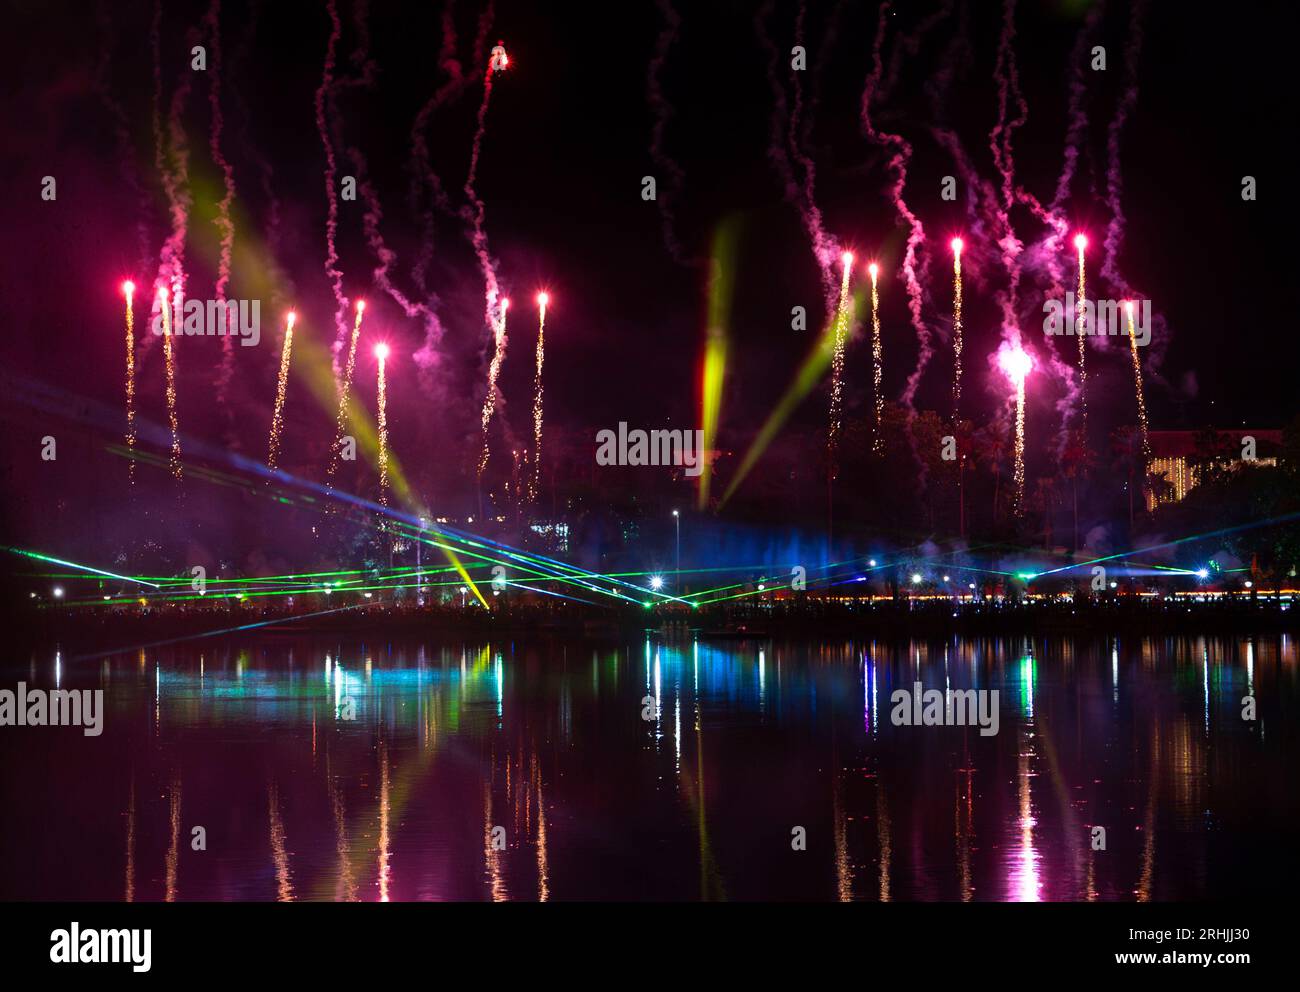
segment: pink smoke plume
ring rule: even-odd
[[[485,284],[485,318],[488,328],[496,329],[500,320],[500,293],[496,271],[496,262],[491,256],[484,224],[485,210],[483,201],[476,191],[477,170],[486,128],[486,119],[490,104],[495,67],[489,61],[483,76],[484,87],[482,100],[476,118],[476,130],[473,138],[468,173],[463,189],[468,202],[461,213],[470,225],[469,237],[471,245],[478,260]]]
[[[343,272],[338,268],[339,258],[336,246],[338,222],[338,204],[335,186],[337,164],[326,116],[327,106],[335,70],[336,50],[341,34],[341,26],[335,0],[327,0],[327,10],[331,23],[321,82],[315,94],[314,105],[317,128],[325,152],[326,162],[324,181],[327,203],[325,273],[330,283],[336,304],[335,316],[336,336],[332,351],[336,380],[341,373],[340,355],[348,339],[349,331],[345,317],[349,302],[342,289]]]
[[[865,84],[861,102],[861,122],[865,134],[872,142],[893,150],[888,165],[894,180],[889,194],[900,219],[910,229],[902,266],[909,302],[909,309],[918,340],[917,364],[909,376],[901,400],[914,415],[914,401],[921,376],[932,354],[931,334],[924,321],[922,311],[923,301],[922,278],[926,267],[922,263],[918,274],[918,250],[924,241],[924,229],[922,223],[911,210],[903,196],[912,149],[911,144],[899,134],[879,131],[874,124],[871,109],[883,71],[882,50],[886,16],[892,4],[886,3],[880,8],[872,54],[872,67]]]
[[[1120,139],[1123,128],[1137,101],[1138,93],[1137,69],[1143,41],[1142,20],[1145,8],[1145,0],[1134,0],[1130,13],[1128,41],[1125,51],[1125,88],[1108,129],[1107,140],[1107,201],[1111,211],[1104,242],[1105,255],[1101,270],[1102,275],[1120,296],[1132,296],[1131,288],[1119,269],[1119,256],[1123,241],[1125,228],[1125,217],[1122,204],[1122,180],[1120,146]]]
[[[767,31],[766,23],[774,7],[774,0],[767,0],[755,16],[755,27],[760,43],[767,55],[767,74],[774,101],[770,130],[768,154],[782,182],[787,200],[795,207],[809,237],[814,257],[820,271],[827,320],[836,308],[840,284],[834,269],[842,253],[838,245],[826,232],[820,210],[816,203],[814,188],[815,175],[810,160],[804,157],[805,177],[801,184],[797,179],[790,158],[790,150],[793,145],[786,94],[777,74],[778,52]]]

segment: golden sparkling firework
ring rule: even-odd
[[[381,343],[375,347],[375,355],[378,360],[377,397],[378,415],[377,419],[379,451],[378,456],[380,479],[380,487],[379,502],[386,507],[388,503],[388,442],[386,408],[386,362],[389,352],[387,345]]]
[[[536,350],[535,392],[533,413],[534,429],[533,469],[529,490],[529,502],[536,502],[540,484],[541,451],[543,430],[543,376],[544,354],[544,333],[546,314],[549,297],[547,293],[543,292],[538,294],[537,300],[539,309],[539,327]]]
[[[283,414],[290,363],[293,334],[297,314],[290,312],[288,316],[277,383],[277,389],[268,447],[268,468],[272,470],[276,469],[283,424]]]
[[[483,446],[478,467],[478,474],[480,479],[487,466],[490,454],[488,431],[492,416],[497,404],[498,389],[497,384],[506,351],[506,320],[509,303],[509,299],[501,299],[499,307],[499,313],[494,329],[495,351],[489,367],[488,378],[488,387],[481,418],[483,441]]]
[[[1087,376],[1086,365],[1086,319],[1083,306],[1086,297],[1085,252],[1087,245],[1087,237],[1079,233],[1074,240],[1078,255],[1078,282],[1076,298],[1076,332],[1078,345],[1079,398],[1082,421],[1083,437],[1087,437],[1087,421],[1088,415],[1086,393]]]
[[[182,479],[181,450],[178,422],[176,374],[176,360],[171,318],[171,310],[166,288],[159,288],[159,302],[163,320],[163,330],[166,379],[166,395],[169,424],[172,436],[170,467],[173,477],[177,480]],[[176,295],[179,297],[179,287]]]
[[[1017,381],[1016,408],[1016,434],[1015,439],[1013,485],[1014,493],[1014,511],[1016,516],[1023,514],[1024,504],[1025,480],[1025,414],[1025,381],[1023,376]]]
[[[345,431],[347,409],[361,327],[366,305],[364,301],[357,301],[354,326],[350,339],[349,348],[342,379],[339,385],[339,402],[336,420],[336,432],[327,475],[332,478],[336,471],[341,450]]]
[[[959,418],[961,389],[963,334],[962,311],[962,283],[961,254],[963,246],[962,238],[954,238],[951,244],[954,257],[954,281],[953,324],[954,346],[953,409],[953,421],[955,427]]]
[[[842,256],[843,266],[842,283],[835,318],[835,333],[832,365],[831,396],[828,436],[828,460],[831,477],[835,475],[835,461],[842,414],[844,357],[847,332],[848,292],[853,257],[853,253],[845,251]]]
[[[875,262],[868,267],[872,282],[871,297],[872,328],[873,392],[875,416],[872,439],[872,450],[876,455],[883,452],[883,433],[882,429],[884,404],[883,385],[883,346],[879,313],[878,277],[879,267]]]
[[[134,397],[135,387],[134,325],[133,305],[134,283],[127,281],[122,285],[126,301],[126,380],[125,384],[126,416],[127,425],[125,439],[129,454],[133,454],[136,438]],[[133,485],[135,480],[135,459],[131,456],[128,460],[128,481]]]
[[[1142,371],[1135,331],[1134,314],[1134,301],[1125,301],[1125,307],[1135,385],[1136,397],[1143,455],[1145,460],[1149,461],[1151,454],[1147,413],[1145,403]]]

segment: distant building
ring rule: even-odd
[[[1278,429],[1197,430],[1153,431],[1149,433],[1151,456],[1147,466],[1149,482],[1146,498],[1148,512],[1160,504],[1181,501],[1200,481],[1205,467],[1235,471],[1244,465],[1277,466],[1282,442],[1282,431]],[[1253,438],[1255,457],[1252,463],[1242,457],[1247,438]]]

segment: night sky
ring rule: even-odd
[[[495,3],[484,47],[504,40],[512,66],[495,79],[477,183],[501,280],[514,302],[495,449],[529,436],[536,290],[548,287],[547,422],[558,443],[580,444],[621,420],[645,427],[696,426],[707,298],[706,269],[676,262],[663,242],[659,205],[641,200],[641,177],[672,187],[648,150],[657,112],[647,99],[647,71],[667,21],[652,0],[613,5]],[[1280,426],[1295,414],[1295,350],[1285,316],[1293,194],[1284,146],[1296,117],[1289,24],[1281,12],[1145,4],[1135,104],[1120,137],[1126,229],[1119,269],[1163,321],[1145,358],[1151,427]],[[6,313],[6,485],[24,493],[46,414],[31,410],[28,390],[45,389],[110,440],[121,431],[123,278],[150,287],[167,227],[166,198],[154,165],[150,4],[9,4],[0,70],[5,79],[1,293]],[[777,75],[788,93],[796,4],[679,4],[680,23],[662,66],[664,148],[684,177],[671,204],[684,253],[704,258],[719,224],[736,223],[740,242],[720,443],[743,450],[811,347],[823,317],[817,271],[807,237],[767,155],[774,105],[760,20],[776,51]],[[236,349],[235,381],[223,408],[212,385],[221,343],[213,337],[181,341],[179,403],[185,435],[263,458],[284,310],[297,307],[301,335],[333,342],[333,301],[325,273],[324,155],[313,109],[331,22],[324,5],[227,2],[220,9],[223,146],[235,174],[233,297],[263,296],[261,346]],[[1002,12],[995,3],[897,3],[886,17],[885,62],[902,54],[893,88],[873,109],[877,124],[913,144],[904,196],[926,228],[925,318],[937,348],[916,398],[919,409],[949,410],[950,237],[968,237],[965,403],[976,422],[1005,413],[1006,383],[987,362],[1000,337],[994,293],[1006,281],[992,246],[972,238],[964,187],[955,204],[939,200],[940,177],[957,172],[929,131],[938,119],[925,89],[947,65],[955,73],[941,111],[986,181],[997,180],[987,140],[998,115],[994,68]],[[435,374],[421,378],[412,357],[426,333],[374,284],[360,201],[339,204],[339,252],[346,296],[368,300],[367,332],[392,343],[390,417],[394,450],[428,494],[459,499],[470,482],[491,337],[483,321],[483,282],[459,217],[436,211],[430,284],[442,328]],[[897,397],[917,358],[900,267],[906,236],[889,198],[888,152],[865,139],[858,116],[877,22],[877,4],[807,3],[805,95],[818,94],[807,150],[817,165],[817,202],[832,238],[881,263],[886,396]],[[341,2],[336,89],[339,175],[356,174],[346,148],[359,150],[382,205],[381,235],[397,257],[391,277],[401,292],[421,300],[410,270],[421,249],[421,209],[411,207],[411,127],[421,106],[449,77],[439,63],[444,5]],[[1020,2],[1014,49],[1030,117],[1014,134],[1016,182],[1049,201],[1063,162],[1069,55],[1089,3]],[[1071,230],[1087,230],[1095,280],[1106,222],[1107,131],[1125,87],[1132,5],[1110,0],[1099,25],[1108,71],[1087,74],[1088,130],[1067,207]],[[185,246],[190,296],[209,298],[216,273],[218,172],[209,153],[209,70],[195,76],[181,112],[195,197]],[[428,120],[431,163],[458,210],[483,83],[473,50],[484,5],[458,0],[451,11],[466,85]],[[297,378],[290,381],[283,465],[316,479],[333,420]],[[1135,419],[1127,353],[1114,342],[1091,354],[1090,404],[1098,435]],[[209,5],[166,2],[161,22],[163,116],[189,65],[191,39]],[[1031,473],[1042,469],[1060,422],[1056,383],[1032,384],[1028,410]],[[847,416],[864,417],[871,408],[870,347],[858,328],[845,368]],[[160,346],[140,357],[140,417],[165,425]],[[783,440],[825,432],[825,384],[801,405]],[[1026,343],[1041,348],[1041,283],[1027,276],[1020,297]],[[1042,238],[1044,227],[1019,208],[1012,219],[1026,243]],[[372,361],[365,347],[358,378],[370,403]],[[790,329],[793,305],[809,308],[809,330]],[[1242,176],[1258,179],[1258,201],[1241,201]],[[44,175],[58,178],[57,202],[39,198]]]

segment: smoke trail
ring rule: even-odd
[[[892,4],[886,2],[880,9],[872,54],[872,67],[865,84],[861,104],[861,121],[864,132],[870,141],[893,150],[888,166],[895,179],[890,194],[899,217],[910,228],[902,267],[909,300],[909,309],[918,340],[918,355],[916,367],[909,376],[901,400],[909,412],[909,422],[915,414],[914,400],[921,376],[932,354],[931,335],[923,320],[922,309],[923,294],[921,281],[928,266],[928,259],[918,274],[918,249],[924,240],[924,230],[921,222],[910,209],[903,196],[913,146],[900,135],[878,130],[872,120],[871,107],[883,72],[882,49],[886,16]]]
[[[337,379],[341,373],[339,357],[349,333],[343,316],[349,304],[342,287],[343,274],[338,267],[339,259],[336,248],[338,220],[338,206],[335,182],[337,164],[326,118],[326,105],[335,72],[336,49],[342,31],[335,0],[327,0],[327,10],[331,23],[331,32],[328,38],[321,83],[316,92],[314,103],[317,128],[326,156],[324,180],[327,203],[325,275],[330,282],[336,305],[334,317],[336,332],[336,338],[333,346],[334,370]]]
[[[945,0],[940,8],[921,20],[910,34],[899,34],[891,50],[888,70],[878,87],[875,98],[878,102],[883,103],[887,101],[898,81],[904,54],[915,57],[925,36],[941,22],[953,13],[955,0]]]
[[[658,186],[655,201],[660,213],[662,234],[665,245],[673,259],[682,265],[692,265],[696,263],[682,247],[675,230],[674,202],[684,183],[684,172],[675,160],[664,150],[664,135],[674,111],[662,92],[661,75],[669,52],[676,38],[680,23],[680,18],[670,0],[656,0],[666,24],[658,36],[647,74],[647,100],[654,118],[649,153],[656,167],[666,176],[667,182]]]
[[[1107,144],[1107,200],[1112,215],[1107,227],[1104,245],[1105,253],[1101,274],[1122,297],[1132,296],[1131,288],[1119,270],[1119,255],[1124,237],[1125,221],[1122,204],[1122,178],[1120,148],[1121,133],[1129,115],[1135,107],[1138,95],[1138,65],[1143,39],[1142,17],[1145,11],[1145,0],[1134,0],[1130,14],[1128,40],[1125,52],[1125,88],[1108,129]]]
[[[833,266],[840,252],[835,242],[826,234],[820,210],[816,204],[812,183],[814,178],[809,161],[802,186],[796,179],[789,155],[790,139],[786,136],[788,125],[788,106],[784,88],[777,74],[778,52],[765,27],[774,7],[774,0],[766,0],[755,18],[755,28],[759,41],[767,56],[767,74],[774,101],[770,127],[768,154],[782,182],[786,198],[797,210],[808,235],[821,278],[827,320],[837,311],[836,303],[839,287],[833,271]]]
[[[1019,258],[1024,245],[1015,235],[1010,214],[1015,201],[1013,139],[1014,131],[1027,121],[1027,105],[1021,93],[1013,46],[1015,35],[1015,0],[1004,0],[1003,20],[994,72],[998,93],[998,119],[990,133],[989,144],[996,168],[1001,178],[1000,236],[998,244],[1008,276],[1008,285],[1005,292],[999,294],[1003,318],[1003,333],[1010,333],[1013,341],[1019,343],[1018,291],[1021,272]],[[1008,121],[1008,104],[1014,100],[1018,117]]]
[[[147,219],[151,212],[152,204],[133,165],[134,150],[128,117],[121,103],[113,97],[111,86],[111,67],[115,36],[113,28],[114,22],[103,0],[97,6],[97,25],[103,37],[100,46],[100,56],[96,71],[96,86],[102,103],[112,122],[118,153],[121,176],[137,201],[137,228],[139,253],[135,270],[142,274],[147,270],[151,253],[149,228]]]
[[[220,0],[212,1],[203,23],[208,33],[210,65],[208,71],[210,114],[210,130],[209,147],[214,162],[223,175],[224,195],[217,208],[217,216],[214,222],[220,233],[220,250],[217,279],[214,291],[215,299],[224,304],[229,282],[233,250],[234,226],[231,216],[231,206],[236,192],[232,167],[222,153],[221,141],[224,125],[220,101],[221,89]],[[226,334],[222,339],[223,355],[216,381],[217,401],[225,408],[227,393],[234,369],[234,338]]]
[[[1064,143],[1063,162],[1050,209],[1053,214],[1060,215],[1070,194],[1070,189],[1077,166],[1080,147],[1087,132],[1088,124],[1086,101],[1087,91],[1085,64],[1095,34],[1105,8],[1105,0],[1096,0],[1077,36],[1071,53],[1066,133]]]

